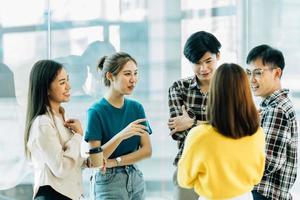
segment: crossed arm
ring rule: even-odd
[[[115,136],[102,146],[103,150],[104,157],[107,158],[113,153],[122,141],[135,135],[137,135],[141,137],[140,143],[140,147],[138,150],[128,154],[120,156],[122,157],[122,161],[120,164],[120,166],[128,165],[133,164],[152,155],[152,150],[150,138],[145,126],[140,124],[139,123],[146,120],[142,119],[144,120],[137,120],[128,125],[128,126],[119,133],[115,135]],[[117,163],[116,163],[115,159],[108,159],[106,165],[106,167],[110,168],[111,167],[115,167]],[[96,147],[101,146],[101,141],[97,141],[93,140],[95,141],[89,141],[90,146],[92,147]]]

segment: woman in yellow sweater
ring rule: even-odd
[[[208,123],[197,126],[190,131],[187,137],[183,153],[178,165],[178,181],[179,185],[185,188],[193,188],[199,195],[201,199],[227,199],[252,200],[251,189],[260,182],[263,174],[265,162],[265,143],[263,130],[259,125],[259,116],[252,98],[248,79],[243,69],[239,65],[225,63],[217,69],[212,79],[209,92],[208,105]]]

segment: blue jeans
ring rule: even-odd
[[[114,200],[112,199],[119,200],[145,200],[145,184],[142,172],[134,165],[130,165],[128,166],[116,167],[107,169],[105,174],[103,174],[99,171],[96,171],[93,176],[91,182],[91,190],[90,195],[91,199],[96,200]]]

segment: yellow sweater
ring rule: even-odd
[[[194,128],[188,134],[182,156],[178,164],[178,182],[181,187],[188,188],[194,188],[195,192],[201,196],[210,199],[223,199],[235,197],[243,194],[252,190],[254,185],[258,184],[263,176],[265,161],[265,144],[264,133],[261,127],[257,132],[251,136],[244,137],[240,139],[234,139],[224,136],[219,133],[209,124],[205,124]]]

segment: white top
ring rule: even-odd
[[[41,115],[36,118],[33,123],[30,130],[30,136],[27,144],[28,148],[31,153],[31,158],[34,169],[34,186],[33,197],[35,197],[40,186],[49,185],[58,192],[72,199],[79,200],[83,193],[83,189],[81,169],[84,160],[81,156],[80,151],[82,136],[76,133],[74,134],[68,129],[64,127],[64,121],[56,115],[54,121],[51,115],[47,113],[48,114]]]

